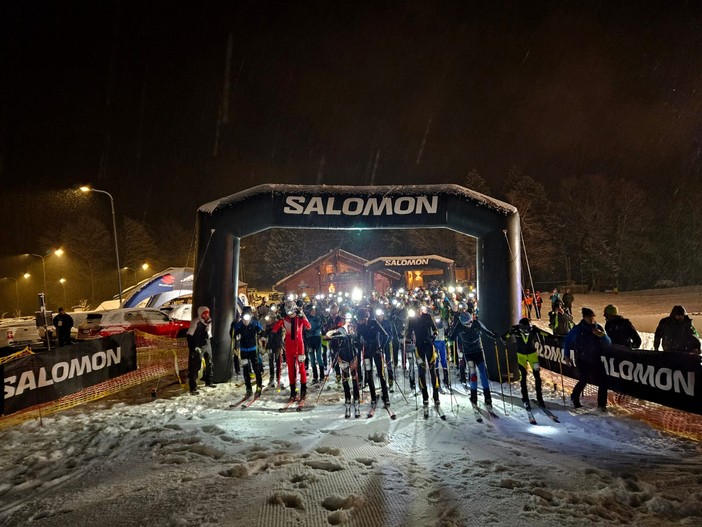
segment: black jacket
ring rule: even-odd
[[[629,320],[619,315],[607,320],[605,324],[605,330],[611,340],[613,345],[619,345],[634,349],[640,348],[642,341],[637,331]]]

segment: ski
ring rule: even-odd
[[[446,421],[446,416],[439,404],[435,404],[435,406],[434,407],[437,414],[442,420]]]
[[[374,417],[376,408],[376,403],[372,403],[371,406],[371,407],[367,415],[367,418],[371,418]]]
[[[557,423],[561,423],[560,422],[559,418],[544,405],[540,405],[539,406],[538,401],[531,401],[544,411],[543,412],[552,420]]]
[[[238,401],[234,403],[229,405],[230,408],[237,408],[250,398],[251,398],[253,394],[248,394]]]
[[[296,398],[292,399],[290,399],[284,406],[279,409],[280,412],[284,412],[288,410],[295,402],[298,402],[298,399]]]
[[[491,418],[495,418],[496,419],[500,417],[495,413],[493,408],[491,404],[486,404],[485,407],[486,411],[487,411]]]
[[[530,424],[535,425],[537,424],[537,422],[530,407],[528,402],[524,403],[524,407],[527,413]]]
[[[483,423],[483,418],[481,413],[480,413],[478,405],[475,403],[471,403],[475,418],[478,423]]]
[[[302,398],[301,400],[300,398],[298,405],[296,409],[296,412],[302,412],[306,402],[306,398]]]
[[[261,394],[264,389],[265,391],[264,387],[260,393],[256,394],[254,394],[253,399],[249,402],[241,405],[241,409],[245,409],[249,407],[257,401],[261,396]]]
[[[391,410],[389,406],[385,406],[385,408],[391,420],[395,420],[396,419],[396,415],[393,410]]]

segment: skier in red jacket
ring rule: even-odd
[[[306,398],[307,386],[306,387],[307,375],[305,364],[305,350],[303,333],[303,329],[310,329],[311,325],[306,317],[302,308],[297,306],[293,301],[286,301],[285,306],[285,317],[274,324],[272,331],[276,333],[283,327],[285,327],[285,354],[291,391],[291,400],[294,400],[296,396],[296,383],[297,373],[296,369],[299,368],[300,376],[300,399]]]

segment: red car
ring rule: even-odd
[[[78,326],[77,341],[88,340],[107,336],[128,331],[136,330],[155,335],[176,338],[184,338],[191,321],[171,319],[168,315],[157,309],[149,308],[125,308],[93,313],[89,314],[85,321]]]

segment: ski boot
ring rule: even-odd
[[[530,410],[531,410],[531,406],[529,400],[523,400],[522,402],[525,409]]]
[[[389,393],[394,393],[394,380],[389,380],[389,382],[388,389]]]
[[[246,392],[246,397],[251,397],[253,394],[253,392],[251,388],[247,387]]]
[[[301,383],[300,396],[300,400],[304,400],[306,398],[307,392],[307,387],[306,383]]]
[[[351,414],[351,403],[350,401],[346,401],[345,404],[345,418],[350,418]]]
[[[256,387],[255,396],[256,397],[258,398],[261,394],[262,392],[262,388],[260,385]]]
[[[360,409],[360,405],[358,401],[354,401],[354,414],[355,418],[359,418],[361,415]]]
[[[545,403],[541,395],[537,395],[537,403],[539,407],[545,407]]]
[[[429,415],[429,404],[428,400],[424,401],[423,402],[423,417],[426,419],[428,419]]]

